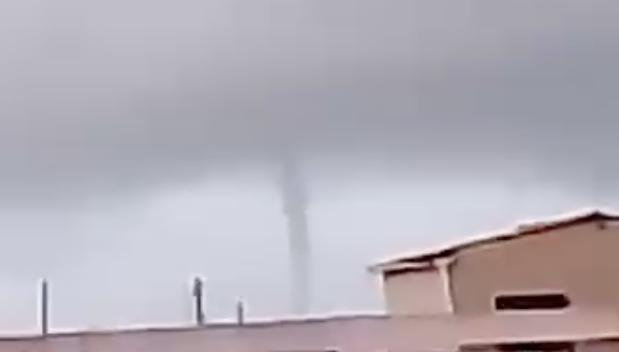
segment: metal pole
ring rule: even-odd
[[[197,277],[195,277],[193,285],[193,291],[195,315],[195,321],[196,325],[200,326],[204,325],[205,321],[205,317],[203,303],[204,296],[203,289],[203,280]]]
[[[41,335],[45,337],[49,332],[49,287],[47,279],[43,279],[40,284],[40,321]]]
[[[242,300],[239,300],[237,303],[236,308],[236,312],[237,324],[240,325],[244,325],[245,323],[245,308],[244,304]]]

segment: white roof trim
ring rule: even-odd
[[[422,270],[431,268],[435,265],[430,262],[421,262],[417,263],[388,263],[378,264],[370,267],[369,270],[372,273],[383,273],[391,271],[400,270],[408,270],[406,269],[415,270]]]
[[[451,248],[470,242],[475,242],[511,234],[527,227],[534,227],[546,223],[554,223],[577,217],[584,216],[592,213],[599,212],[614,216],[619,216],[619,213],[615,210],[603,207],[585,207],[575,210],[557,215],[523,221],[519,221],[510,227],[480,234],[462,239],[458,239],[433,248],[426,248],[422,250],[414,251],[410,251],[391,256],[386,259],[380,260],[369,268],[370,272],[376,273],[382,271],[397,270],[401,268],[393,266],[396,261],[420,256],[429,253],[442,251]],[[433,264],[424,263],[410,264],[414,265],[418,265],[420,269]]]

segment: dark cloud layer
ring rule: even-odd
[[[162,182],[182,182],[229,165],[252,165],[272,158],[280,148],[293,148],[305,156],[372,155],[409,169],[478,176],[483,170],[506,178],[518,170],[552,181],[583,186],[612,182],[619,172],[613,161],[615,146],[617,73],[619,4],[615,1],[519,0],[498,2],[397,0],[377,1],[221,1],[70,1],[3,1],[0,45],[4,54],[0,66],[0,187],[5,199],[35,199],[61,195],[84,195],[146,187]]]

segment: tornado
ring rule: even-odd
[[[290,299],[292,312],[296,315],[303,315],[309,312],[311,301],[311,246],[310,242],[307,209],[308,202],[306,184],[298,160],[293,157],[285,157],[282,161],[281,187],[283,206],[283,210],[287,220],[290,271],[291,295]]]

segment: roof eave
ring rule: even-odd
[[[369,267],[368,269],[370,273],[375,274],[385,274],[393,271],[408,270],[412,271],[433,269],[445,265],[447,265],[453,261],[453,258],[450,256],[441,257],[433,258],[428,260],[411,262],[400,262],[402,261],[380,263]]]
[[[390,271],[401,270],[422,270],[430,268],[434,265],[429,262],[397,262],[395,263],[380,263],[369,267],[369,272],[375,274],[382,274]]]

